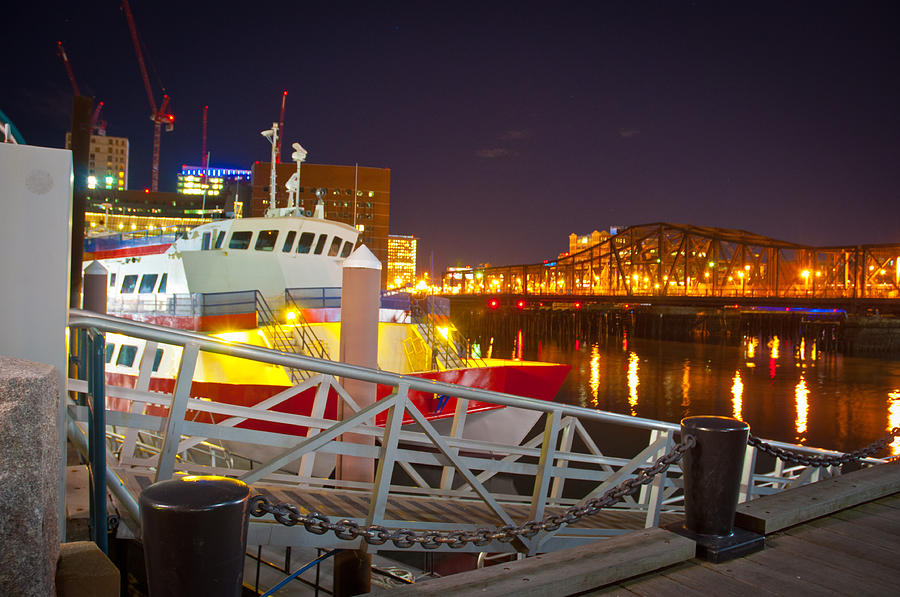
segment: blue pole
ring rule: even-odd
[[[108,554],[107,536],[106,467],[105,424],[105,340],[102,334],[96,333],[91,344],[90,386],[91,402],[90,401],[91,416],[89,426],[89,453],[91,476],[91,513],[90,518],[92,539],[104,553]]]

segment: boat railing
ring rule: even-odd
[[[310,288],[285,288],[285,303],[299,309],[341,308],[341,287],[314,287]]]
[[[254,291],[255,309],[259,326],[263,329],[270,339],[274,349],[288,353],[301,354],[306,345],[298,346],[294,343],[295,338],[294,334],[286,331],[282,326],[282,322],[271,308],[263,295],[258,291]],[[295,385],[310,375],[304,370],[289,366],[284,368]]]
[[[68,390],[91,394],[103,404],[103,396],[131,401],[130,412],[101,409],[106,425],[124,438],[115,457],[109,456],[117,474],[105,477],[116,494],[169,478],[177,473],[226,475],[244,480],[260,492],[342,492],[368,504],[368,515],[349,514],[345,517],[360,524],[419,530],[475,530],[486,525],[483,520],[453,520],[449,524],[396,518],[387,507],[391,499],[433,498],[478,506],[500,526],[516,524],[581,504],[636,474],[671,449],[680,433],[680,425],[430,380],[222,340],[218,338],[72,309],[69,318],[70,328],[93,329],[95,366],[103,380],[103,331],[144,339],[148,346],[169,345],[182,348],[175,381],[169,391],[150,390],[154,349],[143,351],[134,387],[68,379]],[[631,497],[598,514],[599,522],[589,527],[565,527],[511,544],[498,542],[462,550],[495,552],[526,551],[530,553],[550,551],[626,532],[628,528],[652,526],[683,508],[681,470],[675,465]],[[193,376],[205,353],[308,371],[310,378],[274,393],[253,407],[213,401],[204,394],[209,384],[191,384]],[[840,473],[839,467],[785,466],[748,446],[742,475],[741,500]],[[532,412],[541,418],[520,443],[467,439],[466,423],[477,409],[500,406],[516,409],[491,411],[512,414]],[[307,532],[302,525],[284,528],[268,516],[252,521],[248,542],[258,544],[356,548],[359,543]],[[266,457],[251,466],[243,459],[220,459],[208,466],[182,455],[202,442],[219,443],[238,455],[248,446],[268,449]],[[368,459],[376,472],[370,482],[333,479],[328,463],[338,456]],[[336,380],[355,379],[389,391],[373,404],[363,404]],[[148,430],[163,431],[158,453],[136,450],[138,434]],[[90,408],[69,403],[72,435],[91,419]],[[830,451],[772,441],[775,445],[811,455],[837,454]],[[447,418],[435,421],[425,415],[436,401],[445,401]],[[305,409],[283,408],[289,401],[304,396],[309,399]],[[134,498],[123,504],[138,521]],[[347,433],[370,440],[357,444]],[[405,474],[393,475],[397,465]],[[865,463],[884,462],[870,457]]]

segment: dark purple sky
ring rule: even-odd
[[[214,165],[243,167],[268,158],[269,144],[258,133],[278,119],[282,89],[287,89],[286,141],[304,144],[311,162],[386,167],[392,170],[391,232],[420,237],[420,266],[427,267],[432,250],[436,269],[457,263],[532,263],[565,251],[568,233],[660,221],[743,229],[781,239],[810,244],[900,243],[900,9],[896,2],[699,1],[370,3],[133,2],[132,8],[150,60],[172,99],[177,128],[163,137],[160,188],[173,191],[179,165],[200,160],[202,105],[209,104],[208,148]],[[104,101],[109,134],[131,138],[130,188],[149,187],[152,132],[148,105],[125,19],[116,0],[86,3],[18,2],[27,8],[6,9],[0,106],[32,145],[61,146],[70,121],[71,90],[55,44],[62,39],[82,90]]]

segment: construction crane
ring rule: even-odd
[[[76,96],[82,95],[76,81],[73,70],[61,41],[58,41],[58,45],[57,52],[63,62],[71,85]],[[106,135],[106,122],[100,119],[100,114],[104,103],[100,100],[93,113],[90,123],[92,134]]]
[[[122,0],[122,7],[126,17],[134,45],[147,95],[152,113],[150,117],[154,124],[154,135],[151,180],[151,190],[155,192],[158,188],[160,146],[162,125],[165,124],[167,132],[174,130],[174,115],[166,112],[169,102],[169,96],[164,94],[161,104],[158,109],[148,75],[135,23],[128,0]]]
[[[285,104],[287,93],[287,91],[283,91],[278,131],[280,132],[276,142],[275,153],[275,163],[281,163],[281,140],[283,137],[285,109]]]

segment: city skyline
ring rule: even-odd
[[[284,8],[272,13],[254,12],[237,3],[151,4],[133,1],[132,6],[158,103],[164,82],[177,122],[161,143],[160,190],[174,190],[180,165],[200,163],[202,106],[209,105],[208,147],[213,165],[248,169],[254,161],[268,161],[270,146],[258,133],[278,120],[283,89],[288,91],[282,158],[289,162],[291,142],[300,142],[309,152],[308,162],[391,168],[391,233],[417,236],[422,270],[456,265],[534,263],[566,251],[568,235],[659,221],[740,229],[787,241],[815,245],[900,242],[900,176],[895,165],[900,145],[897,12],[890,2],[787,2],[634,2],[518,4],[513,14],[501,4],[404,7],[400,5]],[[131,139],[129,188],[149,187],[153,125],[130,35],[118,1],[93,4],[89,12],[69,4],[13,9],[13,30],[2,42],[9,61],[1,107],[31,144],[62,147],[71,117],[72,91],[55,47],[62,40],[82,92],[103,101],[108,134]]]

